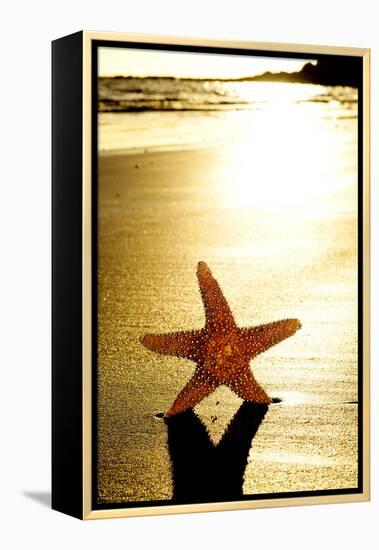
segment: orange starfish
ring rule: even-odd
[[[166,334],[147,334],[140,339],[141,343],[150,350],[163,354],[176,356],[194,361],[198,365],[192,377],[177,397],[170,409],[164,416],[172,416],[193,407],[216,389],[220,385],[225,384],[244,400],[265,404],[272,403],[271,399],[256,381],[249,366],[249,361],[272,346],[294,334],[302,326],[298,319],[287,319],[249,328],[240,328],[236,325],[231,311],[218,283],[205,262],[198,262],[197,274],[202,298],[204,304],[206,321],[204,329]]]

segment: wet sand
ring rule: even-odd
[[[220,487],[224,484],[227,498],[238,498],[238,492],[253,494],[349,488],[357,487],[357,330],[355,182],[350,158],[342,150],[331,178],[337,175],[338,185],[301,195],[298,203],[289,205],[284,192],[277,202],[254,176],[254,164],[250,154],[229,147],[153,152],[143,154],[109,153],[99,156],[99,479],[99,503],[127,502],[171,499],[175,492],[177,500],[186,500],[186,471],[193,486],[204,485],[204,464],[217,464]],[[195,369],[191,361],[154,354],[139,344],[139,336],[149,332],[165,332],[201,328],[205,319],[196,277],[197,261],[206,261],[222,288],[239,326],[251,326],[290,317],[300,319],[303,328],[294,336],[265,352],[251,363],[254,374],[265,389],[279,400],[265,411],[243,406],[240,398],[223,386],[192,411],[168,425],[156,415],[168,409]],[[208,439],[222,442],[222,452],[214,453]],[[198,498],[208,500],[210,495],[198,488]],[[285,178],[279,185],[292,185]],[[248,176],[248,191],[243,186]]]

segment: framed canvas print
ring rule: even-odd
[[[81,32],[53,41],[53,395],[52,502],[56,510],[84,519],[153,514],[361,501],[369,499],[369,49]]]

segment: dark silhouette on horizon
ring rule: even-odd
[[[244,474],[252,441],[256,434],[268,409],[268,405],[252,403],[245,401],[240,407],[229,424],[218,444],[214,446],[203,423],[192,409],[165,419],[168,431],[168,449],[170,454],[173,489],[173,503],[191,503],[239,500],[243,494]]]
[[[362,76],[362,62],[360,58],[331,57],[320,60],[315,64],[310,62],[306,63],[300,71],[290,73],[286,72],[273,73],[268,71],[260,75],[247,78],[246,80],[253,81],[280,82],[305,83],[334,86],[345,86],[358,87],[361,82]]]

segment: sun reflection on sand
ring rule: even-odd
[[[318,106],[308,106],[306,114],[290,104],[284,109],[280,109],[280,103],[274,107],[270,106],[256,114],[250,125],[246,125],[246,119],[242,119],[238,143],[229,147],[221,159],[219,173],[223,186],[220,192],[224,194],[224,205],[229,208],[258,208],[274,211],[293,209],[307,210],[310,215],[316,210],[319,217],[320,208],[327,213],[335,206],[334,195],[346,187],[346,174],[339,172],[340,159],[350,151],[349,163],[356,169],[356,159],[355,155],[356,137],[348,144],[340,142],[346,129],[337,127],[334,132],[330,132],[330,124],[319,118]],[[350,192],[355,188],[355,181],[352,176]],[[330,197],[332,203],[324,198],[326,194]],[[354,123],[351,136],[357,129]]]

